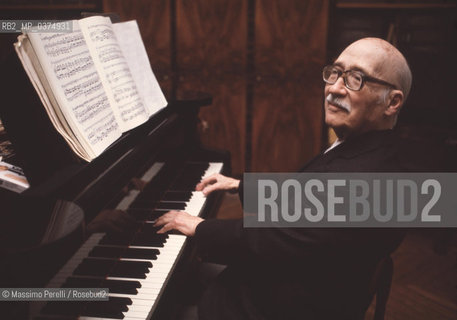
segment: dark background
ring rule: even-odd
[[[214,95],[213,106],[201,109],[200,137],[205,146],[230,150],[234,176],[246,171],[294,171],[329,144],[333,136],[323,124],[323,94],[322,67],[333,60],[350,42],[368,36],[381,37],[395,44],[405,55],[413,71],[413,85],[410,97],[400,115],[398,130],[418,141],[444,143],[455,149],[457,145],[457,1],[435,0],[359,1],[303,0],[66,0],[2,0],[0,4],[0,19],[66,19],[79,18],[82,12],[117,12],[122,21],[137,19],[155,75],[169,99],[186,91],[205,91]],[[456,270],[457,243],[454,230],[413,231],[393,256],[395,265],[394,281],[388,307],[388,319],[454,319],[457,313]],[[17,34],[0,34],[0,67],[12,51]],[[225,203],[226,216],[236,215],[237,209]],[[372,307],[366,319],[371,319]],[[22,94],[19,86],[16,94]]]
[[[118,12],[122,21],[137,19],[155,73],[168,97],[187,91],[206,91],[214,96],[213,106],[201,111],[201,138],[205,145],[230,150],[232,154],[233,174],[240,175],[245,171],[294,171],[328,144],[332,137],[323,124],[323,82],[321,78],[322,66],[336,58],[343,48],[353,41],[366,36],[382,37],[393,43],[403,52],[410,63],[414,78],[411,95],[401,115],[399,126],[402,131],[417,139],[433,139],[455,145],[457,137],[457,110],[454,96],[457,80],[457,18],[455,1],[423,0],[383,1],[275,0],[137,0],[133,1],[113,0],[69,0],[13,1],[0,1],[0,19],[79,18],[81,11]],[[1,34],[0,60],[10,51],[16,35]]]

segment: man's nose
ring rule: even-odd
[[[335,83],[331,85],[329,85],[329,93],[331,93],[339,95],[344,95],[347,93],[347,89],[344,82],[344,78],[343,77],[339,77]]]

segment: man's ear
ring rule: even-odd
[[[403,104],[404,96],[402,91],[398,90],[392,90],[389,95],[387,109],[386,107],[385,113],[387,116],[391,116],[399,113],[400,110]]]

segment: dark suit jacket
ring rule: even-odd
[[[367,296],[369,283],[378,262],[397,248],[405,234],[402,230],[380,229],[264,228],[243,228],[243,220],[206,220],[197,227],[195,239],[203,255],[217,262],[228,264],[227,268],[207,290],[202,299],[199,308],[200,319],[207,319],[362,319],[369,302]],[[310,172],[375,172],[424,171],[430,169],[430,163],[422,156],[423,150],[412,151],[412,145],[397,138],[393,132],[389,130],[371,132],[346,141],[325,154],[321,154],[304,166],[302,170]]]

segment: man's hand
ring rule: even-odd
[[[209,195],[212,192],[218,190],[237,190],[240,184],[240,180],[235,179],[216,173],[202,180],[196,187],[196,191],[202,191],[205,196]]]
[[[199,217],[192,216],[185,212],[181,211],[170,211],[157,219],[154,226],[163,226],[157,233],[164,233],[171,230],[177,230],[187,236],[194,236],[196,228],[199,223],[203,221],[203,219]]]

